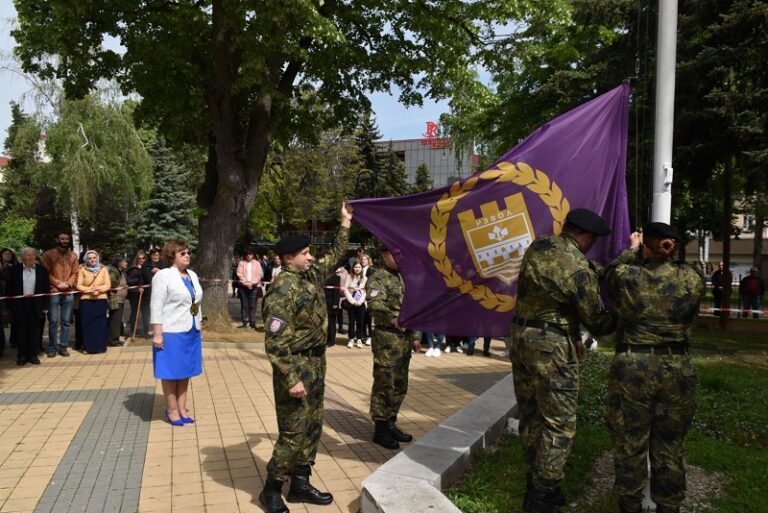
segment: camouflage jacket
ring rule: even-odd
[[[574,239],[566,235],[559,235],[536,239],[527,249],[523,259],[517,285],[517,298],[516,317],[521,319],[545,321],[559,326],[570,333],[577,333],[580,322],[594,335],[603,335],[614,331],[616,323],[614,315],[604,310],[599,294],[597,276],[594,266],[582,253]]]
[[[309,349],[323,347],[326,336],[327,310],[323,286],[325,281],[333,274],[348,247],[349,229],[341,227],[332,247],[325,260],[312,266],[308,271],[300,272],[284,267],[271,285],[264,300],[263,314],[265,325],[266,352],[272,365],[283,375],[292,386],[300,381],[295,366],[296,360],[295,353]]]
[[[366,288],[367,306],[376,324],[377,329],[381,328],[392,331],[396,331],[390,320],[398,317],[401,311],[405,288],[404,282],[400,273],[384,266],[375,271],[367,281]],[[407,330],[406,333],[410,340],[420,340],[420,333],[412,330]]]
[[[625,250],[603,270],[603,276],[616,302],[616,312],[619,318],[619,334],[625,344],[660,344],[687,341],[692,323],[698,312],[700,301],[705,291],[705,277],[697,267],[681,262],[640,260],[635,251]]]

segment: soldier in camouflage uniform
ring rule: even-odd
[[[291,485],[286,499],[290,502],[304,502],[324,505],[333,502],[332,494],[319,491],[308,482],[322,430],[324,386],[326,368],[325,349],[327,314],[323,284],[333,273],[347,250],[352,209],[343,204],[341,211],[341,227],[332,248],[322,264],[316,265],[308,247],[309,242],[305,237],[289,236],[278,242],[274,250],[282,258],[283,270],[271,285],[265,298],[263,312],[265,323],[266,351],[273,369],[273,384],[279,436],[267,468],[268,476],[259,499],[268,513],[289,513],[281,496],[282,484],[291,476]]]
[[[616,479],[615,486],[622,513],[640,513],[642,505],[643,492],[647,476],[647,455],[650,447],[651,475],[651,497],[657,504],[657,513],[678,512],[685,493],[685,472],[683,464],[683,442],[694,415],[695,368],[688,354],[690,329],[699,309],[699,304],[705,289],[705,279],[698,267],[674,260],[680,238],[668,224],[651,222],[644,227],[642,237],[645,242],[641,255],[636,251],[640,246],[640,234],[632,233],[630,250],[625,251],[604,270],[605,278],[616,301],[616,310],[619,320],[616,352],[609,375],[608,408],[608,422],[612,432]]]
[[[615,329],[615,318],[603,309],[598,290],[597,276],[593,265],[584,257],[599,235],[609,235],[610,229],[597,214],[586,209],[575,209],[568,214],[562,234],[538,239],[531,244],[524,256],[518,280],[516,318],[512,323],[510,357],[512,362],[515,391],[518,405],[519,429],[527,471],[527,488],[523,508],[526,513],[558,512],[565,503],[560,487],[576,427],[576,409],[579,386],[579,358],[585,354],[578,327],[583,323],[593,335],[607,334]]]
[[[410,442],[414,437],[401,431],[396,424],[399,410],[408,388],[408,376],[411,357],[411,348],[420,351],[420,333],[404,328],[398,321],[404,295],[404,282],[398,270],[398,265],[389,249],[382,248],[382,257],[384,267],[375,271],[366,283],[368,308],[376,325],[373,335],[373,380],[370,412],[375,424],[374,442],[388,449],[399,449],[399,442]]]

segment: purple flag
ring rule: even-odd
[[[545,124],[500,158],[492,167],[446,187],[403,197],[351,201],[355,219],[393,250],[406,285],[406,295],[400,317],[401,324],[413,329],[459,336],[507,336],[516,298],[516,282],[524,250],[535,238],[560,232],[568,211],[573,208],[589,208],[600,214],[614,230],[610,236],[599,239],[587,256],[604,264],[626,247],[629,225],[625,176],[629,85],[625,83]]]

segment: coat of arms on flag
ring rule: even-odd
[[[497,278],[508,284],[516,280],[524,252],[533,240],[535,235],[522,193],[518,193],[504,197],[504,208],[500,208],[496,201],[480,204],[481,216],[476,218],[472,210],[466,210],[458,213],[464,237],[475,267],[482,278]]]

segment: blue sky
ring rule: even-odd
[[[419,138],[425,130],[427,121],[438,121],[440,114],[448,110],[446,101],[438,103],[427,101],[423,107],[407,109],[397,102],[397,93],[393,96],[385,93],[378,93],[371,96],[374,111],[380,131],[385,139],[398,139]],[[12,72],[5,70],[0,70],[0,148],[5,139],[11,118],[9,101],[21,102],[31,88],[28,82],[23,78]],[[14,45],[14,41],[9,32],[12,21],[16,15],[12,0],[0,0],[0,52],[7,55],[11,52]],[[25,104],[26,110],[33,110],[34,106],[30,103]]]

